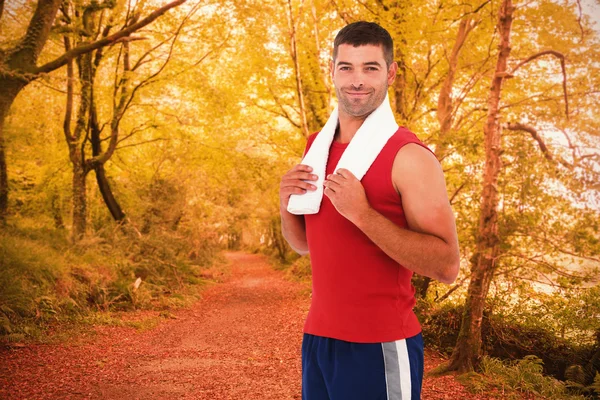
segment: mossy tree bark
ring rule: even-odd
[[[38,2],[36,9],[31,19],[25,36],[11,48],[0,50],[0,96],[0,223],[4,223],[7,218],[9,189],[8,184],[8,172],[6,158],[5,121],[11,106],[19,93],[35,76],[37,59],[48,37],[60,4],[63,0],[47,0]],[[0,18],[4,15],[0,11]]]

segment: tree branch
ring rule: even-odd
[[[574,161],[577,160],[577,150],[578,150],[576,146],[574,146],[570,138],[570,137],[564,129],[558,129],[562,132],[568,143],[568,145],[572,152],[572,156]]]
[[[447,151],[447,145],[444,139],[448,134],[451,128],[453,118],[456,110],[453,111],[452,93],[454,81],[458,66],[458,61],[461,50],[469,34],[476,24],[471,24],[471,18],[467,17],[461,20],[454,45],[452,49],[451,54],[448,60],[448,73],[443,83],[439,94],[437,106],[437,116],[440,127],[440,132],[438,144],[436,148],[436,156],[440,159],[444,159]]]
[[[334,7],[339,17],[343,20],[345,24],[349,24],[353,22],[351,16],[340,7],[335,0],[330,0],[331,3]]]
[[[94,42],[76,47],[54,60],[43,65],[35,70],[35,73],[46,73],[57,69],[67,64],[69,60],[74,58],[80,55],[85,54],[102,47],[112,44],[149,24],[169,10],[186,2],[186,0],[176,0],[156,10],[140,21],[128,26],[121,30],[111,35]]]
[[[47,40],[58,10],[62,0],[48,0],[46,1],[38,1],[35,11],[29,23],[26,34],[20,42],[12,49],[15,51],[10,54],[8,64],[11,70],[19,70],[23,72],[34,72],[38,57]]]
[[[129,80],[130,62],[129,42],[127,40],[123,45],[124,52],[123,61],[123,77],[119,83],[120,89],[120,96],[118,105],[113,110],[113,116],[111,122],[111,127],[109,144],[107,148],[103,153],[99,154],[88,160],[89,166],[102,165],[107,162],[115,151],[119,138],[119,126],[121,119],[125,112],[128,94],[127,85]]]
[[[146,144],[159,141],[169,141],[172,139],[166,138],[154,138],[156,139],[152,139],[136,143],[120,146],[117,147],[116,150],[120,150],[124,148],[138,146],[144,144]]]
[[[528,237],[538,242],[547,244],[554,250],[564,254],[579,258],[596,262],[600,262],[600,257],[589,256],[584,254],[574,252],[565,248],[549,239],[545,235],[539,236],[526,231],[520,231],[512,235],[519,236]]]
[[[103,48],[100,48],[96,53],[94,59],[94,69],[97,69],[103,57]],[[102,33],[102,38],[106,38],[110,32],[110,30],[112,27],[111,25],[107,25],[104,29]]]
[[[585,275],[579,274],[577,272],[573,273],[568,272],[553,264],[545,260],[544,260],[543,256],[535,256],[533,257],[522,254],[516,253],[507,253],[506,256],[513,257],[528,261],[534,264],[544,267],[550,271],[550,272],[562,277],[574,279],[585,279]],[[536,269],[536,272],[541,273],[543,272]]]
[[[69,60],[67,64],[67,93],[66,108],[64,120],[63,125],[63,129],[67,143],[68,145],[73,141],[73,137],[71,131],[71,123],[73,104],[73,81],[74,77],[73,68],[73,60]],[[69,51],[71,47],[69,38],[65,35],[64,40],[65,51]]]
[[[523,131],[531,134],[532,138],[537,141],[541,151],[544,155],[549,161],[553,162],[554,160],[547,147],[545,143],[538,133],[536,129],[532,126],[520,123],[508,123],[505,127],[510,130],[517,131]]]
[[[131,130],[130,133],[123,137],[118,140],[117,144],[119,144],[128,139],[137,133],[145,131],[149,129],[155,128],[158,127],[154,124],[151,124],[153,123],[148,124],[144,122]]]
[[[260,109],[273,114],[281,117],[284,118],[294,126],[297,128],[301,129],[301,125],[293,120],[289,114],[282,107],[276,100],[276,102],[279,106],[282,111],[283,112],[278,112],[277,110],[273,110],[267,107],[261,105],[253,99],[250,99],[253,105],[254,106]]]
[[[563,78],[563,88],[565,104],[565,114],[568,120],[569,116],[568,100],[567,91],[567,81],[565,63],[565,56],[561,53],[557,51],[551,50],[546,50],[533,55],[516,65],[512,70],[507,76],[509,77],[513,76],[516,71],[521,67],[526,64],[542,56],[547,55],[552,55],[559,59],[560,61]]]
[[[466,185],[466,183],[462,183],[455,191],[451,197],[449,201],[451,205],[452,205],[455,199],[458,194]]]
[[[171,51],[174,44],[181,32],[183,28],[186,23],[197,10],[200,3],[197,3],[184,18],[178,27],[176,31],[172,35],[160,42],[155,46],[146,51],[138,60],[131,70],[134,71],[140,66],[144,64],[144,59],[157,49],[164,45],[166,43],[172,40]]]
[[[185,17],[178,27],[175,33],[171,36],[172,40],[167,58],[160,68],[133,88],[130,92],[128,86],[130,79],[130,72],[133,71],[131,64],[129,46],[129,40],[126,40],[123,45],[123,75],[119,83],[120,93],[119,103],[114,108],[113,118],[111,122],[111,130],[110,139],[108,147],[104,153],[97,156],[89,161],[95,163],[104,164],[112,155],[116,149],[119,142],[119,127],[121,120],[134,98],[137,91],[148,84],[152,83],[154,78],[159,75],[170,61],[174,50],[175,44],[185,24],[194,12],[198,9],[196,5]],[[148,52],[141,57],[145,57],[150,53]],[[155,46],[152,50],[157,49]],[[127,39],[127,36],[122,39]]]
[[[548,148],[536,129],[532,126],[520,123],[507,123],[504,128],[515,131],[523,131],[531,134],[532,138],[537,141],[541,151],[544,155],[547,160],[554,163],[555,161]],[[558,161],[563,165],[569,169],[573,169],[575,167],[563,159],[561,157]]]
[[[455,291],[463,285],[466,280],[470,278],[470,276],[467,276],[463,278],[445,293],[445,294],[438,298],[436,297],[433,302],[439,303],[443,302],[446,299]]]
[[[581,0],[576,0],[576,1],[578,8],[578,24],[580,29],[581,35],[580,43],[583,42],[584,38],[584,30],[581,20],[582,22],[582,13]]]

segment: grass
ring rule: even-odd
[[[473,372],[461,375],[456,378],[469,390],[475,393],[484,394],[492,389],[496,389],[501,392],[506,399],[520,399],[527,398],[561,400],[585,400],[586,397],[570,392],[564,383],[556,379],[542,374],[543,366],[542,360],[534,356],[529,356],[513,362],[504,362],[496,358],[483,357],[480,367],[480,372]]]
[[[87,237],[76,245],[71,245],[65,231],[40,228],[10,226],[0,232],[0,341],[11,344],[29,341],[47,341],[49,332],[58,331],[55,327],[60,324],[65,337],[95,325],[103,324],[132,326],[137,329],[147,329],[154,326],[163,318],[169,317],[169,309],[187,306],[198,298],[203,287],[209,280],[204,271],[217,256],[214,248],[200,259],[190,260],[189,243],[172,233],[149,235],[141,237],[112,232],[112,235]],[[156,315],[151,315],[135,320],[122,321],[123,311],[156,310]],[[139,277],[142,281],[138,288],[134,284]]]

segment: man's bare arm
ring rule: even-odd
[[[280,210],[282,222],[282,234],[292,249],[301,255],[305,255],[308,254],[308,246],[306,236],[305,223],[304,216],[291,214],[285,209],[281,208]]]
[[[369,206],[361,184],[348,170],[339,170],[336,175],[328,177],[326,193],[332,200],[338,211],[352,222],[389,256],[405,267],[421,275],[430,277],[445,283],[452,283],[456,278],[459,268],[459,251],[454,216],[448,201],[443,173],[437,160],[429,151],[416,144],[408,144],[398,152],[393,166],[392,177],[394,184],[401,195],[403,208],[408,224],[408,229],[401,228]]]
[[[280,186],[280,211],[282,223],[282,234],[293,250],[302,255],[308,254],[308,246],[306,236],[305,221],[303,215],[295,215],[288,212],[287,208],[291,194],[302,194],[309,190],[316,190],[316,186],[304,181],[314,181],[317,179],[316,175],[311,174],[312,170],[310,167],[301,164],[294,167],[283,176]]]

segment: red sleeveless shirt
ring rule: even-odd
[[[304,328],[305,333],[353,342],[364,343],[388,342],[411,337],[421,332],[421,326],[412,309],[415,303],[414,288],[411,283],[412,271],[405,268],[388,256],[351,222],[339,214],[328,197],[324,194],[319,213],[305,216],[306,232],[312,267],[312,297],[310,309]],[[392,166],[397,153],[406,144],[415,143],[427,148],[414,134],[401,126],[396,133],[391,137],[361,181],[371,207],[400,227],[407,228],[407,223],[402,206],[401,199],[392,182]],[[334,141],[330,148],[326,171],[327,175],[334,173],[334,169],[348,144],[342,144]],[[307,151],[312,144],[317,134],[313,134],[308,138]]]

